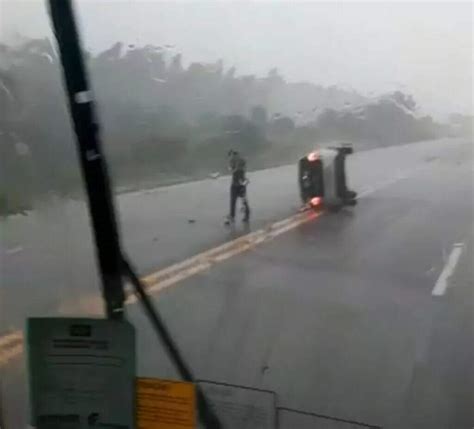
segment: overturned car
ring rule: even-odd
[[[298,169],[298,180],[302,202],[304,206],[318,207],[323,205],[329,208],[338,208],[344,206],[354,206],[357,201],[357,193],[348,189],[346,180],[345,163],[346,156],[353,153],[353,149],[351,145],[343,144],[343,145],[319,149],[309,153],[299,160]]]

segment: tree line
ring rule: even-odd
[[[195,62],[185,66],[181,54],[172,52],[168,46],[138,46],[116,43],[111,48],[97,54],[85,53],[97,103],[105,149],[111,161],[114,182],[118,187],[148,186],[205,176],[212,172],[224,171],[226,154],[230,148],[239,149],[248,157],[250,167],[255,169],[292,162],[315,145],[334,140],[348,140],[365,148],[434,138],[447,132],[429,116],[420,118],[416,114],[417,104],[410,95],[397,92],[374,99],[369,99],[351,90],[302,82],[287,82],[275,67],[265,76],[239,75],[235,67],[225,68],[223,60],[208,64]],[[16,212],[29,209],[33,200],[51,192],[71,196],[79,185],[79,175],[70,122],[66,109],[58,57],[49,39],[34,39],[15,46],[0,44],[0,161],[0,208],[3,212]]]

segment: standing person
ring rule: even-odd
[[[235,219],[236,203],[238,198],[242,199],[244,215],[243,222],[249,222],[250,210],[247,198],[246,187],[248,183],[248,179],[246,177],[246,162],[237,151],[230,150],[228,154],[229,160],[229,169],[232,175],[230,191],[230,212],[225,223],[228,225],[234,223]]]

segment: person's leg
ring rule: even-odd
[[[248,202],[247,197],[244,197],[243,201],[244,207],[244,216],[243,220],[244,222],[248,222],[250,217],[250,208]]]
[[[250,209],[247,196],[246,187],[244,186],[242,186],[241,190],[240,195],[242,199],[244,215],[243,221],[246,222],[250,221],[249,220],[250,214]]]
[[[238,195],[238,191],[236,187],[237,186],[231,186],[230,191],[230,208],[229,219],[233,220],[235,219],[236,203]]]

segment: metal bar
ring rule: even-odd
[[[203,384],[202,383],[215,385],[219,386],[235,388],[245,390],[268,394],[273,396],[276,402],[276,400],[277,396],[275,391],[264,389],[257,388],[244,385],[240,385],[223,382],[214,381],[202,379],[199,379],[194,382]]]
[[[344,423],[350,425],[362,427],[370,429],[384,429],[380,426],[374,425],[358,421],[346,419],[338,418],[326,415],[294,409],[285,407],[277,407],[277,411],[280,412],[280,411],[292,413],[309,416],[321,419],[335,422]]]
[[[121,272],[119,239],[106,162],[101,145],[98,125],[95,116],[92,94],[83,61],[82,53],[71,0],[49,0],[49,9],[55,35],[59,49],[63,72],[63,76],[77,143],[77,149],[85,182],[100,274],[102,282],[106,313],[109,318],[123,318],[124,293]]]

